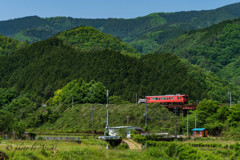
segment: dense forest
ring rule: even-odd
[[[23,43],[11,38],[8,38],[0,35],[0,56],[2,56],[9,55],[13,53],[19,49],[24,47],[28,44],[27,43]]]
[[[177,38],[166,43],[161,46],[158,50],[159,53],[164,52],[170,53],[174,53],[179,56],[183,58],[187,59],[193,64],[195,64],[207,70],[209,70],[215,73],[226,80],[235,84],[239,85],[239,80],[240,76],[238,71],[238,67],[240,52],[240,19],[233,20],[229,20],[212,26],[204,29],[193,31],[188,32],[182,35]]]
[[[44,100],[49,99],[57,89],[61,88],[69,82],[75,79],[81,78],[87,81],[95,80],[103,83],[104,86],[109,89],[111,94],[119,96],[127,100],[134,101],[136,92],[141,98],[146,95],[188,93],[192,100],[200,100],[206,98],[210,98],[222,101],[227,101],[227,90],[232,89],[233,93],[237,94],[238,89],[228,85],[228,83],[223,81],[211,72],[207,72],[179,58],[175,55],[169,54],[149,54],[139,58],[127,55],[111,50],[100,50],[80,51],[71,46],[67,45],[60,39],[54,37],[47,40],[35,43],[16,52],[12,55],[1,57],[0,62],[0,72],[1,76],[0,87],[15,88],[23,93],[32,92]]]
[[[118,19],[114,18],[104,19],[88,19],[80,18],[62,17],[42,18],[35,16],[27,17],[4,21],[0,21],[0,34],[6,36],[11,36],[18,40],[23,41],[34,42],[47,39],[60,32],[79,26],[91,26],[98,29],[98,30],[115,36],[121,38],[124,42],[129,42],[132,47],[136,48],[139,52],[146,53],[154,51],[157,46],[180,35],[186,31],[208,27],[209,26],[220,22],[224,20],[238,18],[240,15],[239,11],[240,3],[233,4],[213,10],[180,12],[170,13],[154,13],[143,17],[139,17],[131,19]]]
[[[64,43],[71,45],[74,49],[87,51],[90,50],[99,50],[110,49],[116,51],[118,51],[124,54],[129,54],[135,56],[140,55],[134,48],[130,47],[127,43],[122,41],[121,39],[114,37],[111,35],[103,33],[99,31],[92,27],[87,27],[81,26],[83,27],[79,27],[57,34],[56,37],[64,41]]]

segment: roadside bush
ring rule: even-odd
[[[179,160],[191,160],[198,159],[197,150],[197,149],[191,147],[186,145],[181,144],[177,146],[176,149],[177,155],[179,158]]]
[[[28,135],[30,139],[30,140],[34,140],[37,134],[32,132],[29,132]]]
[[[175,142],[162,142],[150,141],[146,141],[146,145],[149,150],[149,155],[154,156],[160,155],[167,156],[168,158],[172,157],[173,158],[177,158],[180,160],[193,160],[198,159],[215,160],[221,159],[221,158],[218,153],[213,154],[209,152],[202,152],[195,148],[194,148],[188,144],[184,144]],[[199,145],[201,144],[202,145],[200,142]],[[229,154],[231,154],[230,151]],[[160,152],[162,153],[157,153]],[[156,149],[153,149],[154,148]]]
[[[38,137],[37,140],[44,140],[44,138],[42,137]]]
[[[144,136],[137,134],[132,134],[132,139],[142,144],[144,144],[146,142],[146,138]]]
[[[129,147],[127,143],[122,143],[116,147],[115,148],[115,149],[120,150],[124,150],[129,149]]]

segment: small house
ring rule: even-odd
[[[196,137],[207,137],[207,129],[205,128],[195,128],[191,130],[193,132],[193,136]]]

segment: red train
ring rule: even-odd
[[[174,95],[169,95],[153,96],[146,96],[145,99],[145,103],[154,103],[169,104],[187,104],[188,102],[188,95],[182,94],[184,95],[178,94]]]

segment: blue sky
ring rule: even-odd
[[[214,9],[226,5],[238,2],[240,2],[240,0],[0,0],[0,20],[5,20],[27,16],[37,15],[38,16],[43,17],[68,16],[76,18],[134,18],[140,16],[144,16],[156,12],[173,12],[180,11],[199,10],[203,10]]]

